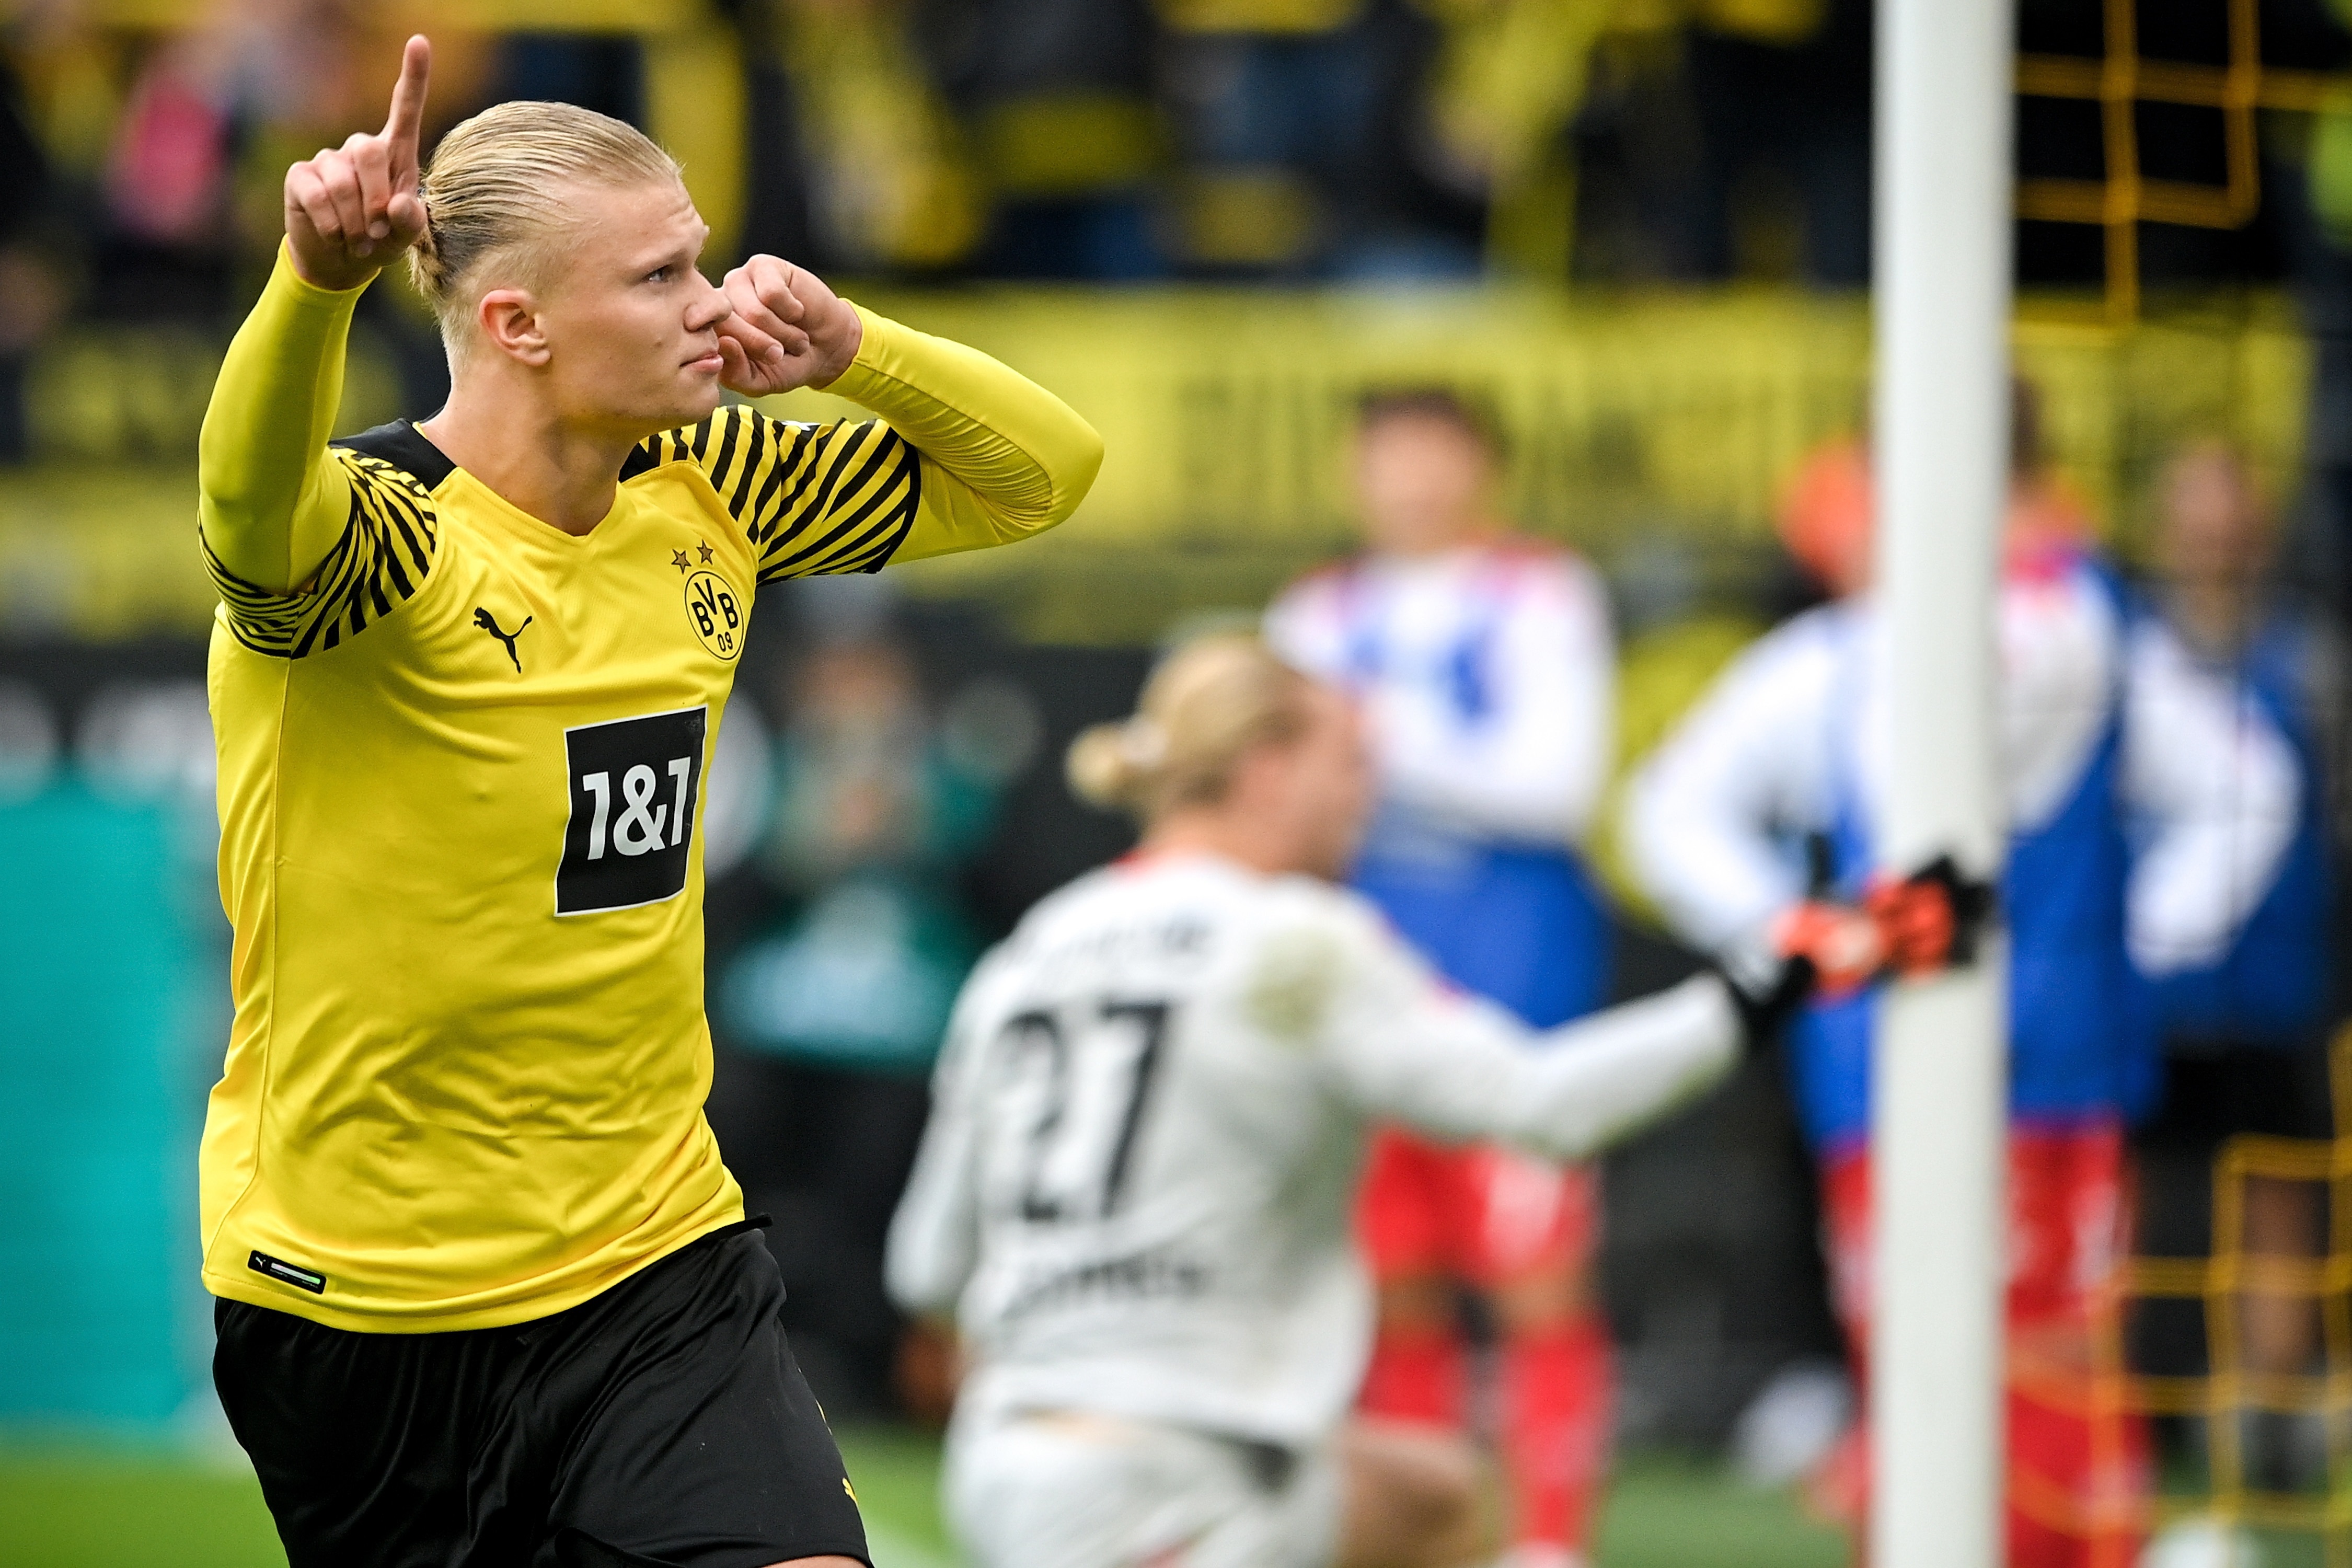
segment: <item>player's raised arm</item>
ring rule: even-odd
[[[1743,1011],[1730,985],[1715,975],[1703,975],[1658,995],[1607,1010],[1539,1037],[1492,1004],[1444,987],[1400,941],[1367,922],[1353,932],[1334,931],[1334,1005],[1319,1043],[1348,1097],[1369,1110],[1441,1139],[1500,1139],[1556,1159],[1586,1159],[1707,1089],[1740,1059]]]
[[[1102,463],[1103,443],[1092,427],[1055,395],[978,351],[904,326],[860,310],[865,331],[860,355],[832,390],[878,412],[921,456],[921,491],[914,525],[895,557],[902,561],[1013,542],[1055,526],[1073,513],[1090,488]]]
[[[1663,992],[1544,1031],[1533,1031],[1496,1006],[1444,987],[1397,938],[1365,922],[1336,925],[1319,940],[1328,943],[1336,1002],[1319,1041],[1349,1094],[1366,1108],[1444,1139],[1499,1138],[1559,1159],[1585,1159],[1705,1092],[1748,1051],[1763,1046],[1814,990],[1844,991],[1895,973],[1926,974],[1969,958],[1990,910],[1988,892],[1939,861],[1910,876],[1886,881],[1863,909],[1816,907],[1822,918],[1790,924],[1766,944],[1727,957],[1720,967]]]
[[[761,579],[876,568],[884,563],[1013,542],[1066,520],[1091,486],[1102,458],[1102,441],[1089,425],[1053,394],[976,350],[909,329],[842,300],[812,272],[762,255],[729,273],[724,286],[736,313],[719,328],[729,387],[753,396],[816,385],[874,410],[883,423],[811,427],[762,420],[729,452],[715,445],[699,457],[761,551]]]
[[[285,244],[264,294],[231,343],[204,422],[199,448],[199,516],[205,545],[216,572],[268,594],[299,590],[332,550],[349,518],[348,483],[340,465],[326,460],[326,446],[341,401],[348,326],[358,295],[381,268],[414,243],[425,226],[419,193],[419,133],[430,66],[430,45],[421,36],[409,40],[385,126],[290,166],[284,183]]]

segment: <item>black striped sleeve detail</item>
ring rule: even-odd
[[[388,616],[417,592],[430,574],[437,547],[437,519],[428,494],[413,476],[378,458],[339,447],[327,459],[343,463],[350,479],[351,509],[344,531],[304,591],[278,595],[244,581],[229,571],[204,541],[205,565],[226,606],[233,634],[249,650],[271,657],[297,658],[338,646]]]
[[[919,505],[920,476],[917,451],[881,421],[841,422],[820,426],[772,420],[748,407],[730,406],[693,427],[654,437],[637,448],[624,469],[625,479],[672,460],[698,464],[756,552],[759,582],[800,576],[880,571],[910,531]]]

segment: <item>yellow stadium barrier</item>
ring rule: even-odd
[[[1105,434],[1109,453],[1096,490],[1074,522],[1033,546],[917,565],[905,574],[914,590],[992,601],[1024,635],[1052,641],[1146,642],[1183,613],[1257,603],[1296,572],[1349,545],[1343,447],[1353,402],[1369,386],[1444,380],[1489,398],[1511,437],[1508,508],[1533,532],[1573,543],[1612,570],[1666,562],[1696,605],[1736,604],[1767,546],[1779,489],[1811,444],[1861,425],[1865,415],[1869,323],[1860,300],[1772,290],[1612,297],[1498,289],[1407,292],[1181,289],[1145,292],[992,288],[924,294],[861,289],[859,296],[903,320],[991,351],[1064,395]],[[0,476],[0,563],[11,574],[0,624],[43,616],[60,629],[97,637],[200,626],[210,606],[187,535],[194,502],[188,463],[219,346],[197,335],[92,330],[68,335],[43,353],[31,376],[35,442],[47,461]],[[2284,304],[2262,302],[2119,332],[2028,317],[2016,331],[2019,364],[2044,388],[2049,444],[2059,465],[2128,554],[2156,466],[2180,437],[2218,433],[2241,443],[2276,497],[2291,493],[2299,459],[2309,354]],[[402,412],[387,353],[364,333],[355,344],[342,424],[354,429]],[[776,412],[810,418],[851,411],[835,399],[803,393],[776,402]]]

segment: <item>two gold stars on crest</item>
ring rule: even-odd
[[[683,574],[690,565],[687,551],[680,549],[673,552],[672,563]],[[706,565],[713,560],[714,549],[705,542],[698,541],[698,549],[700,562]]]

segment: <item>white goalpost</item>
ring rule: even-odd
[[[1888,758],[1881,867],[1906,870],[1948,849],[1971,877],[1995,878],[2005,843],[1994,750],[1994,589],[2006,489],[2012,173],[2013,0],[1878,0],[1874,268],[1876,542],[1884,757]],[[2001,1559],[2001,1289],[2004,1263],[2006,953],[1996,939],[1964,973],[1890,986],[1880,1018],[1872,1115],[1874,1202],[1871,1561],[1890,1568],[1995,1568]]]

